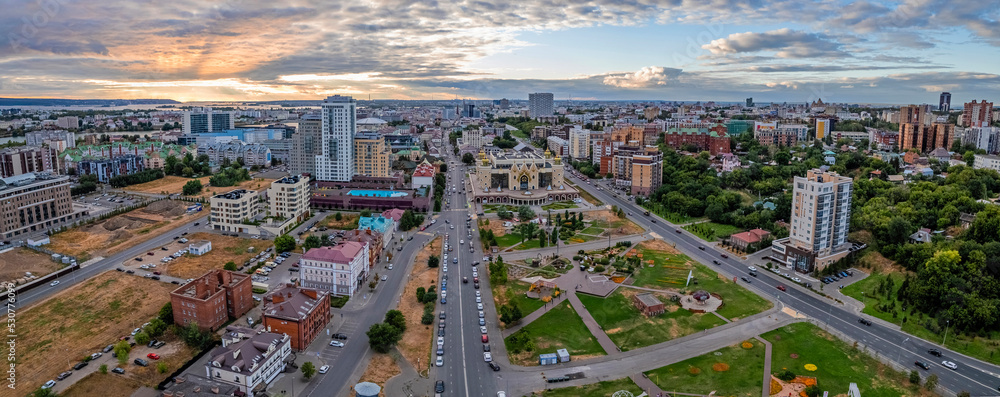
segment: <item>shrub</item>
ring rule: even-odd
[[[792,372],[790,370],[786,370],[784,371],[779,373],[777,376],[780,380],[785,381],[790,381],[795,379],[796,375]]]
[[[812,385],[807,387],[804,391],[808,397],[817,397],[821,395],[822,393],[822,389],[817,385]]]
[[[102,364],[98,369],[99,373],[103,374],[107,374],[108,368],[106,364]]]
[[[920,383],[920,376],[917,370],[912,370],[909,375],[909,380],[911,384],[915,385],[919,385]]]

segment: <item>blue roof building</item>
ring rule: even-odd
[[[358,230],[372,230],[384,234],[391,229],[392,229],[395,222],[393,219],[384,217],[380,214],[367,217],[362,217],[359,219]]]

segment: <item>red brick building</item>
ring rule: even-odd
[[[633,304],[645,315],[650,317],[659,315],[665,312],[665,305],[654,295],[650,293],[644,293],[633,296]]]
[[[252,296],[252,282],[248,275],[229,271],[216,269],[182,286],[171,292],[171,301],[175,323],[182,325],[196,323],[200,329],[214,331],[223,325],[231,318],[237,318],[247,313],[255,305]]]
[[[711,155],[718,155],[724,153],[730,153],[730,140],[725,125],[720,124],[709,128],[696,125],[689,125],[673,126],[667,129],[664,135],[664,140],[666,145],[675,149],[679,149],[688,144],[696,146],[701,150],[705,150],[709,151]]]
[[[327,292],[310,289],[305,289],[289,285],[269,295],[263,311],[263,325],[268,332],[290,335],[292,349],[300,351],[306,349],[313,340],[318,336],[329,321],[331,316],[329,296]]]

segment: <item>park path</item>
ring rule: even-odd
[[[617,345],[611,340],[592,316],[579,299],[575,293],[567,293],[569,301],[574,309],[581,318],[588,329],[609,356],[617,356],[621,352]]]
[[[642,373],[630,375],[630,379],[642,390],[646,393],[646,395],[651,397],[656,396],[658,397],[663,395],[663,390],[651,380]]]
[[[762,397],[770,397],[769,388],[770,388],[771,370],[772,346],[770,342],[759,336],[754,339],[756,339],[763,343],[765,347],[764,366],[762,384],[763,385],[762,392]]]

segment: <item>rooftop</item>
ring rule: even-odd
[[[293,286],[287,286],[279,290],[276,290],[267,297],[267,302],[263,309],[263,314],[268,317],[287,319],[295,321],[299,321],[305,319],[318,306],[329,307],[329,303],[325,299],[328,294],[310,289],[305,289]]]
[[[253,335],[246,339],[223,347],[218,347],[210,353],[211,357],[206,365],[216,368],[220,368],[228,371],[245,374],[253,373],[271,356],[280,352],[279,347],[282,343],[288,340],[288,335],[264,332],[258,335]]]
[[[653,294],[649,293],[645,293],[636,295],[635,296],[642,304],[648,307],[653,306],[664,304],[660,300],[656,298]]]
[[[334,247],[322,247],[310,249],[302,257],[302,259],[336,263],[350,263],[365,247],[363,243],[349,241],[339,244]]]
[[[226,193],[220,194],[213,196],[213,198],[232,200],[236,200],[241,199],[244,195],[248,193],[248,191],[244,189],[237,189]]]

